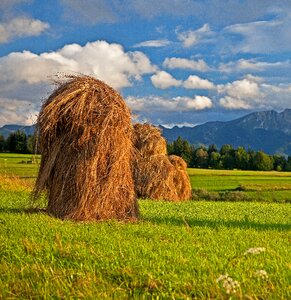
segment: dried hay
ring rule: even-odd
[[[174,155],[169,155],[168,157],[171,163],[180,170],[186,171],[187,167],[187,163],[184,160],[184,159],[178,156]]]
[[[48,194],[48,211],[51,215],[61,218],[67,218],[77,220],[95,220],[116,218],[121,220],[134,219],[138,216],[138,208],[135,195],[131,167],[133,147],[132,142],[132,128],[129,111],[121,96],[113,89],[104,83],[91,77],[85,76],[69,76],[66,82],[60,83],[60,85],[44,103],[38,118],[38,127],[40,135],[40,144],[42,159],[34,193],[35,198],[39,197],[40,193],[46,189]]]
[[[158,200],[179,201],[176,189],[174,184],[174,180],[175,168],[170,162],[166,155],[156,155],[148,158],[142,158],[135,161],[134,166],[134,175],[136,192],[138,197],[143,198],[148,198]]]
[[[161,154],[166,155],[167,153],[167,146],[166,141],[161,135],[161,130],[158,128],[148,124],[142,124],[136,123],[138,124],[134,124],[134,143],[135,147],[138,152],[138,154],[144,157],[148,157],[153,155],[157,155]]]
[[[185,162],[182,158],[175,156],[167,156],[166,142],[158,128],[148,124],[134,124],[134,145],[137,151],[133,165],[133,171],[135,184],[135,188],[137,196],[143,198],[149,198],[159,200],[178,201],[189,200],[191,197],[191,187],[188,175],[186,171],[187,166]]]
[[[190,179],[186,170],[187,169],[187,165],[185,161],[180,157],[173,155],[169,155],[169,160],[175,168],[176,170],[174,177],[174,182],[177,192],[177,194],[180,200],[188,200],[191,198],[192,194],[192,189],[190,181]]]

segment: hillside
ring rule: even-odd
[[[191,144],[200,145],[205,145],[216,144],[219,148],[224,144],[231,144],[236,148],[243,145],[246,148],[250,148],[256,151],[262,150],[269,154],[273,154],[277,153],[291,155],[291,109],[286,109],[282,112],[270,111],[255,112],[234,120],[225,122],[218,121],[214,122],[209,122],[193,127],[174,127],[170,129],[160,126],[167,141],[171,142],[175,140],[180,136],[184,139],[188,140]],[[0,128],[0,133],[6,138],[10,133],[18,130],[22,130],[28,135],[32,134],[35,130],[35,126],[7,125]]]
[[[174,127],[170,129],[162,127],[163,134],[168,141],[171,142],[175,140],[180,136],[195,145],[204,144],[204,145],[215,144],[220,147],[224,144],[230,144],[236,147],[240,146],[249,147],[257,151],[262,150],[268,154],[281,153],[291,155],[291,109],[287,109],[279,113],[275,111],[254,112],[238,119],[225,122],[209,122],[193,127]]]
[[[26,135],[31,135],[33,134],[35,130],[35,126],[34,125],[30,126],[26,126],[22,125],[13,124],[11,125],[4,125],[4,126],[0,128],[0,135],[2,135],[6,138],[8,137],[10,133],[16,132],[18,130],[24,131]]]

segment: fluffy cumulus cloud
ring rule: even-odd
[[[164,39],[160,39],[158,40],[150,40],[141,42],[134,45],[133,47],[137,48],[144,47],[151,47],[155,48],[167,46],[168,45],[172,43],[168,40]]]
[[[165,89],[172,87],[178,87],[182,85],[182,81],[180,80],[175,79],[172,75],[164,71],[160,71],[155,74],[151,76],[151,80],[153,84],[156,88]]]
[[[228,83],[224,85],[218,85],[218,92],[224,95],[219,101],[220,105],[226,108],[231,109],[250,109],[254,107],[260,103],[263,99],[263,95],[261,91],[259,85],[260,81],[257,77],[249,76],[241,80],[237,80],[231,83]]]
[[[27,51],[21,52],[11,53],[7,56],[0,58],[0,66],[2,71],[0,75],[0,82],[11,82],[15,83],[23,81],[30,85],[48,80],[48,76],[54,75],[57,72],[67,72],[65,73],[75,72],[92,75],[105,81],[116,88],[120,88],[130,86],[132,80],[140,80],[142,75],[153,72],[157,69],[151,63],[147,56],[141,52],[137,51],[133,52],[125,52],[122,46],[118,44],[110,44],[104,41],[95,41],[97,42],[88,43],[83,47],[77,44],[67,45],[61,49],[55,52],[43,53],[39,55]]]
[[[189,48],[201,42],[202,39],[206,37],[211,35],[212,33],[208,24],[204,24],[202,27],[196,30],[180,31],[178,28],[176,32],[177,36],[177,39],[181,42],[182,42],[183,47],[188,48]]]
[[[16,17],[6,22],[0,23],[0,43],[4,43],[8,42],[13,39],[39,35],[47,29],[49,28],[49,24],[45,22],[43,22],[39,20],[26,17]]]
[[[195,75],[190,75],[187,80],[184,81],[183,86],[187,89],[200,89],[211,90],[215,89],[215,85],[213,83],[206,79],[203,79]]]
[[[171,98],[170,99],[162,97],[155,96],[143,97],[138,98],[129,96],[131,97],[126,97],[126,101],[129,106],[135,113],[146,112],[156,112],[154,111],[163,112],[185,112],[203,110],[209,108],[213,106],[212,100],[205,96],[185,97],[180,96]]]
[[[216,89],[216,86],[210,81],[206,79],[203,79],[195,75],[190,75],[185,81],[181,80],[178,80],[172,76],[172,75],[165,71],[158,71],[157,73],[151,76],[151,80],[153,85],[157,88],[162,89],[166,89],[172,87],[183,87],[187,89],[197,89],[208,90],[212,90]]]
[[[200,59],[197,61],[189,59],[183,58],[172,57],[170,58],[165,58],[164,63],[163,61],[163,66],[170,69],[186,69],[196,71],[200,71],[202,72],[210,70],[209,66],[208,66],[204,60]]]

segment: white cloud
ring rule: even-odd
[[[209,67],[204,60],[201,59],[197,61],[192,60],[183,58],[170,57],[172,58],[166,58],[163,63],[163,66],[170,69],[186,69],[204,72],[204,71],[208,71],[210,69]]]
[[[181,96],[168,99],[166,98],[155,96],[142,97],[138,98],[130,96],[126,98],[126,102],[133,111],[138,113],[141,112],[176,112],[180,111],[181,112],[185,112],[202,110],[213,107],[212,101],[208,97],[202,96],[195,96],[194,98],[186,97],[181,97]]]
[[[20,38],[32,36],[38,36],[44,31],[49,28],[49,24],[36,19],[34,19],[26,17],[18,17],[10,20],[8,22],[0,23],[0,43],[5,43],[11,40],[16,38]]]
[[[154,48],[163,47],[169,45],[171,42],[168,40],[164,39],[161,39],[157,40],[150,40],[141,42],[134,45],[133,47],[137,48],[142,47],[156,47]]]
[[[35,105],[28,101],[23,100],[15,99],[0,98],[0,124],[18,124],[31,125],[35,122],[38,111]]]
[[[220,64],[219,69],[219,71],[227,73],[238,72],[243,72],[250,71],[261,72],[265,71],[269,69],[282,68],[290,68],[290,64],[291,65],[289,60],[285,61],[275,62],[263,62],[257,61],[253,59],[241,59],[237,61],[232,61],[225,64]]]
[[[160,71],[155,74],[151,76],[151,80],[153,84],[156,88],[165,89],[169,88],[170,87],[177,87],[181,86],[182,82],[183,81],[175,79],[172,75],[164,71]]]
[[[181,31],[177,30],[176,32],[177,36],[177,39],[182,42],[183,47],[188,48],[189,48],[199,43],[202,39],[203,38],[208,36],[212,33],[208,24],[204,24],[202,27],[194,31],[190,30],[186,31]]]
[[[258,82],[255,81],[250,78],[243,78],[245,79],[235,81],[231,83],[227,83],[226,85],[218,85],[218,91],[221,93],[225,93],[230,96],[235,98],[236,97],[244,99],[250,99],[258,97],[262,96],[261,95]]]
[[[282,14],[276,19],[268,21],[258,21],[249,23],[239,24],[232,25],[225,28],[225,31],[232,34],[236,34],[241,35],[243,39],[236,44],[232,49],[234,52],[257,53],[261,53],[284,52],[291,50],[291,11]]]
[[[156,72],[157,68],[152,64],[146,55],[139,51],[130,52],[126,52],[120,44],[110,44],[104,41],[96,41],[82,46],[75,44],[67,45],[57,51],[52,52],[37,54],[27,51],[10,53],[9,55],[0,57],[0,89],[1,97],[0,102],[3,105],[0,112],[2,116],[0,122],[25,123],[28,116],[27,108],[28,104],[36,110],[36,105],[40,103],[41,99],[47,96],[49,78],[59,72],[68,74],[72,73],[92,75],[104,81],[115,88],[120,89],[132,85],[135,80],[141,80],[143,75]],[[9,99],[16,109],[10,109]]]
[[[11,53],[7,56],[0,58],[0,67],[2,72],[0,74],[0,82],[13,82],[13,84],[23,81],[29,84],[35,84],[41,82],[48,81],[48,77],[58,72],[67,72],[65,73],[75,72],[92,75],[106,82],[116,88],[126,87],[131,85],[132,80],[140,80],[142,75],[156,71],[156,67],[151,64],[147,56],[141,52],[125,52],[122,46],[118,44],[110,44],[104,41],[95,41],[97,42],[88,43],[83,47],[77,44],[67,45],[61,49],[55,52],[43,53],[39,55],[32,53],[28,51]]]
[[[261,103],[263,103],[263,95],[260,89],[258,81],[252,77],[248,77],[241,80],[234,81],[234,82],[223,85],[218,85],[218,93],[225,95],[219,101],[220,105],[226,108],[233,109],[248,109],[252,108]]]
[[[219,103],[222,107],[230,109],[275,109],[282,110],[280,109],[290,108],[291,102],[290,103],[291,95],[291,84],[284,84],[274,85],[265,83],[262,78],[250,75],[247,75],[244,79],[235,81],[227,84],[218,86],[218,93],[222,96],[219,101]]]
[[[184,81],[183,86],[188,89],[204,89],[208,90],[215,89],[215,85],[213,83],[206,79],[203,79],[195,75],[190,75],[187,80]]]
[[[219,100],[219,104],[223,107],[229,109],[249,109],[253,108],[252,102],[251,104],[250,101],[246,101],[245,99],[235,98],[229,96],[225,96]]]

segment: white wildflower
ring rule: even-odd
[[[259,254],[266,251],[266,248],[262,247],[258,247],[254,248],[250,248],[246,251],[245,251],[244,255],[253,254]]]
[[[227,294],[234,293],[236,293],[238,287],[239,289],[240,285],[238,281],[234,280],[227,274],[223,275],[220,275],[217,279],[216,281],[218,282],[222,282],[222,285],[225,290]]]
[[[268,279],[268,275],[266,271],[264,270],[258,270],[254,272],[254,276],[260,279],[266,280]]]

